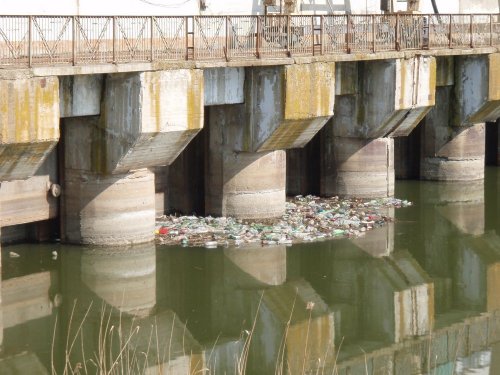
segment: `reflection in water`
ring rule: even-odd
[[[353,240],[346,239],[293,246],[231,248],[215,250],[157,247],[150,245],[119,249],[67,247],[57,245],[17,246],[3,248],[0,321],[0,374],[52,373],[51,357],[58,374],[68,365],[84,374],[97,372],[167,374],[239,374],[244,367],[247,374],[301,373],[378,374],[500,374],[500,240],[498,226],[499,201],[490,189],[499,187],[488,182],[500,175],[497,169],[490,170],[485,184],[444,184],[424,182],[400,182],[396,193],[415,202],[413,207],[387,213],[395,218],[394,223]],[[20,258],[8,258],[9,251],[20,253]],[[50,255],[55,248],[60,254],[56,261]]]

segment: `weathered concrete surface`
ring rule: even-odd
[[[113,308],[114,317],[122,314],[139,317],[150,315],[156,306],[156,250],[154,244],[149,244],[141,246],[109,248],[85,250],[81,253],[80,272],[81,281],[91,294],[84,299],[80,300],[81,304],[89,303],[97,296],[100,301]]]
[[[0,80],[0,90],[2,94],[0,98],[0,181],[19,180],[33,176],[38,168],[56,144],[59,138],[59,83],[57,77],[44,77],[42,78],[30,78],[11,80]]]
[[[34,176],[24,180],[16,180],[8,182],[1,182],[0,191],[0,226],[10,226],[50,219],[58,217],[58,198],[53,195],[51,191],[52,186],[58,183],[57,164],[57,156],[55,151],[52,151],[45,160]]]
[[[286,156],[285,151],[255,152],[233,152],[235,138],[230,130],[239,124],[240,106],[234,106],[217,106],[210,110],[209,128],[208,137],[209,137],[206,161],[205,192],[205,211],[206,215],[231,216],[247,219],[258,219],[279,217],[284,213],[286,193]]]
[[[101,142],[99,146],[101,155],[92,166],[92,171],[102,173],[123,173],[135,169],[171,164],[188,143],[203,128],[203,72],[197,69],[187,70],[177,70],[111,75],[107,77],[105,84],[104,112],[98,125],[102,133],[96,140]]]
[[[456,283],[454,290],[454,302],[464,309],[494,312],[500,309],[500,301],[498,297],[498,288],[500,285],[500,238],[493,232],[476,238],[470,238],[460,243],[456,256],[456,261],[454,265],[454,279]]]
[[[64,241],[79,244],[112,245],[123,245],[153,241],[154,237],[155,213],[155,197],[154,174],[146,170],[139,170],[126,174],[111,176],[96,175],[78,170],[65,169],[64,219],[64,232],[62,236]]]
[[[450,109],[453,105],[452,87],[439,87],[436,91],[436,106],[430,111],[425,120],[422,132],[422,151],[420,169],[421,178],[429,180],[454,181],[461,181],[483,179],[484,175],[485,140],[484,141],[485,127],[483,123],[467,126],[453,127],[452,113]]]
[[[99,115],[101,107],[101,99],[104,76],[99,74],[95,75],[86,75],[64,76],[59,77],[60,118],[70,117],[87,116]]]
[[[435,103],[436,71],[436,62],[434,58],[422,56],[408,59],[386,60],[367,62],[348,63],[342,68],[352,74],[358,74],[357,80],[347,75],[342,74],[342,83],[337,85],[336,92],[341,94],[336,97],[334,124],[334,133],[336,137],[372,138],[406,136],[414,129]]]
[[[276,363],[283,363],[285,372],[292,373],[311,372],[318,367],[318,362],[320,367],[333,363],[335,357],[334,338],[334,322],[333,315],[323,300],[305,280],[301,279],[266,290],[261,297],[261,292],[254,292],[254,300],[252,304],[252,316],[257,316],[250,349],[250,361],[248,369],[253,373],[268,373],[275,369]]]
[[[389,258],[383,258],[372,261],[366,266],[363,279],[363,300],[366,305],[362,313],[363,330],[368,339],[376,340],[382,337],[391,342],[400,342],[406,338],[414,336],[422,336],[428,334],[433,329],[434,309],[434,287],[430,278],[409,253],[402,251],[394,254]]]
[[[53,291],[57,289],[55,282],[57,279],[56,275],[48,271],[46,272],[35,273],[24,276],[11,278],[3,281],[1,286],[2,298],[3,328],[5,329],[51,315],[53,311],[53,303],[51,299]]]
[[[3,358],[0,359],[0,372],[3,374],[26,374],[30,373],[33,374],[48,375],[49,373],[35,353],[23,351],[21,353]]]
[[[241,122],[234,130],[236,134],[234,151],[257,152],[303,147],[323,126],[333,114],[335,95],[335,65],[331,63],[314,63],[310,64],[272,67],[250,68],[246,70],[245,95],[245,104],[241,109]]]
[[[496,121],[500,116],[500,53],[486,55],[455,57],[455,82],[451,107],[452,117],[450,123],[451,126],[467,126],[488,121]]]
[[[330,196],[344,196],[369,198],[376,197],[385,197],[394,195],[395,174],[394,169],[394,140],[390,138],[368,139],[334,137],[335,127],[329,127],[324,130],[324,137],[321,162],[322,166],[320,185],[321,195]]]
[[[244,88],[245,72],[244,68],[208,68],[203,70],[204,80],[204,105],[207,106],[215,105],[238,104],[244,103]]]

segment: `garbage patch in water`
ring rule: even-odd
[[[238,246],[251,243],[260,243],[264,246],[280,244],[291,245],[295,243],[315,241],[336,238],[357,237],[372,229],[383,225],[393,220],[388,213],[388,208],[411,207],[411,202],[393,198],[385,198],[369,200],[358,199],[322,198],[314,196],[297,196],[287,200],[285,214],[281,217],[274,220],[251,221],[225,217],[177,216],[171,215],[158,218],[156,225],[156,239],[159,244],[214,248],[221,246]]]

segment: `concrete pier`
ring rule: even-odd
[[[498,119],[500,112],[500,54],[474,56],[456,57],[452,60],[448,59],[438,59],[438,87],[436,91],[436,105],[426,118],[422,139],[421,178],[430,180],[451,181],[462,181],[484,179],[485,138],[484,122]]]
[[[367,197],[385,197],[394,195],[394,145],[392,137],[407,136],[419,123],[434,105],[436,78],[436,60],[431,57],[415,57],[410,59],[384,60],[369,62],[353,62],[337,64],[337,70],[335,115],[331,124],[322,131],[322,171],[320,190],[322,195],[333,195]]]

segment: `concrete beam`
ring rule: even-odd
[[[467,126],[488,121],[496,121],[500,116],[500,52],[488,55],[462,56],[455,58],[455,83],[451,111],[453,115],[449,124],[456,127]]]
[[[0,181],[22,180],[34,175],[41,164],[59,140],[59,83],[57,77],[45,77],[41,78],[28,78],[12,80],[0,80],[0,132]]]
[[[58,217],[58,199],[60,192],[60,187],[58,186],[57,165],[57,156],[55,151],[53,150],[36,173],[36,175],[25,180],[16,180],[1,183],[0,190],[0,226],[10,226],[52,219]]]
[[[242,108],[242,122],[236,123],[235,135],[237,135],[234,150],[248,152],[259,152],[302,147],[318,132],[333,114],[335,94],[335,65],[331,63],[314,63],[310,64],[256,68],[247,68],[246,73],[246,94],[245,104]]]
[[[179,70],[111,75],[107,77],[105,85],[104,112],[98,125],[101,135],[95,135],[100,145],[102,159],[98,165],[93,165],[92,171],[102,173],[123,173],[135,169],[171,164],[179,154],[203,126],[203,71],[194,69],[190,70]]]
[[[336,99],[334,122],[334,133],[336,137],[371,138],[406,136],[414,129],[435,103],[436,71],[436,58],[420,56],[409,59],[385,60],[370,62],[360,62],[348,64],[357,64],[357,71],[351,67],[351,73],[358,74],[357,86],[354,94],[353,87],[356,83],[349,78],[342,78],[348,83],[339,85],[336,91],[342,93]]]
[[[245,72],[244,68],[208,68],[203,70],[204,80],[204,105],[207,106],[216,105],[239,104],[244,103],[244,88]]]
[[[99,115],[101,108],[101,98],[104,75],[97,74],[95,75],[87,75],[65,76],[59,77],[60,116],[62,118],[70,117],[89,116]]]

